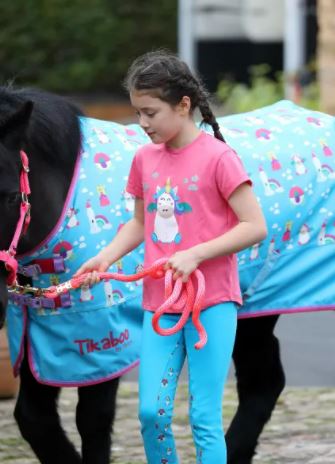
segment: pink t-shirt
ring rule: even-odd
[[[171,149],[162,144],[148,144],[138,150],[133,160],[126,190],[131,194],[144,200],[145,218],[145,256],[144,265],[149,266],[159,258],[168,257],[177,252],[218,237],[237,225],[237,218],[227,201],[234,190],[245,181],[251,183],[238,156],[229,146],[210,135],[202,131],[198,137],[190,144],[180,149]],[[205,276],[206,288],[204,308],[226,301],[242,303],[238,275],[236,255],[229,255],[205,261],[199,267]],[[149,277],[144,279],[143,308],[155,311],[164,301],[164,279],[154,279]]]

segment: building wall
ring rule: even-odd
[[[194,29],[193,33],[196,47],[196,66],[205,81],[211,92],[215,92],[219,81],[224,78],[230,78],[236,81],[248,83],[249,79],[249,69],[251,65],[266,63],[270,66],[271,70],[270,76],[283,69],[284,63],[283,55],[284,51],[284,41],[285,4],[284,0],[192,0],[194,7]],[[304,62],[308,64],[315,59],[317,30],[316,13],[316,0],[300,0],[304,2],[305,22],[305,51]],[[335,0],[328,0],[328,4],[333,2],[335,7]]]
[[[326,112],[335,115],[335,0],[318,0],[317,10],[319,27],[318,38],[318,75],[320,87],[321,109]]]
[[[277,42],[283,40],[284,0],[193,0],[194,16],[194,34],[195,38],[200,40],[245,39],[252,41],[267,42]]]
[[[282,69],[283,63],[283,40],[284,6],[283,0],[194,0],[194,36],[196,47],[196,66],[210,91],[214,93],[221,79],[228,78],[247,83],[249,79],[249,67],[252,65],[265,63],[269,64],[273,74],[277,71]]]

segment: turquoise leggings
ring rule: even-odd
[[[178,460],[171,426],[175,393],[180,372],[187,355],[189,383],[189,414],[193,437],[196,449],[197,464],[225,464],[227,460],[222,417],[222,402],[224,386],[228,373],[236,331],[237,315],[236,304],[229,302],[210,307],[201,312],[201,321],[207,331],[208,341],[204,348],[197,350],[193,346],[198,340],[198,334],[191,320],[187,322],[183,329],[176,334],[169,336],[160,336],[152,328],[152,313],[145,310],[139,381],[140,398],[139,413],[142,435],[148,464],[178,464]],[[165,328],[173,326],[176,322],[176,315],[164,315],[160,320],[160,325]]]

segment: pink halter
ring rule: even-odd
[[[8,272],[7,281],[7,285],[13,285],[15,282],[17,273],[18,263],[15,257],[17,249],[18,242],[22,234],[25,234],[30,222],[30,210],[31,206],[29,202],[30,189],[28,176],[29,170],[29,161],[25,152],[21,149],[20,154],[22,165],[22,169],[20,175],[20,189],[21,197],[20,214],[14,235],[8,250],[4,250],[0,251],[0,261],[4,262],[5,267]]]

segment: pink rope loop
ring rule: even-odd
[[[192,320],[199,334],[199,340],[195,345],[195,349],[200,349],[207,343],[207,335],[203,326],[200,321],[200,313],[202,308],[205,291],[205,280],[203,275],[200,270],[195,270],[189,278],[187,282],[183,283],[181,277],[173,281],[173,270],[169,269],[165,270],[163,266],[167,263],[167,258],[162,258],[149,267],[140,271],[135,274],[127,275],[115,273],[103,272],[98,273],[100,280],[107,280],[112,279],[127,282],[135,281],[149,276],[156,279],[165,276],[165,301],[155,312],[152,321],[153,328],[159,334],[165,336],[174,334],[183,328],[192,312]],[[43,290],[44,296],[48,298],[55,298],[71,289],[76,289],[80,287],[86,279],[86,275],[84,274],[58,285],[49,287]],[[181,313],[180,317],[176,324],[172,327],[167,329],[160,327],[159,321],[163,314],[168,312],[173,313]],[[195,278],[197,285],[197,291],[195,292],[192,278]]]
[[[200,314],[202,306],[205,293],[205,280],[202,272],[197,269],[195,272],[195,275],[197,279],[198,286],[197,293],[194,304],[192,316],[192,320],[200,336],[200,340],[195,344],[195,348],[200,349],[204,347],[207,342],[207,334],[200,320]]]
[[[180,295],[182,288],[182,279],[178,278],[176,282],[175,288],[171,297],[162,304],[154,314],[152,321],[153,328],[158,334],[163,335],[171,335],[182,329],[187,321],[192,310],[192,304],[194,300],[194,290],[192,282],[190,278],[186,284],[186,293],[187,295],[185,305],[180,318],[174,326],[168,329],[164,329],[159,326],[159,320],[162,315],[166,313],[166,310],[173,306],[173,303],[176,299],[174,293],[178,283],[177,294]]]

